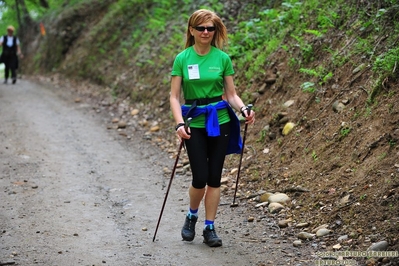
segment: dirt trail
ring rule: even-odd
[[[224,242],[223,248],[211,249],[202,243],[202,220],[198,223],[196,239],[191,243],[181,242],[180,231],[187,206],[186,188],[189,181],[188,175],[175,177],[155,243],[152,239],[168,180],[163,174],[162,167],[174,165],[172,160],[138,136],[135,140],[128,141],[109,131],[93,108],[84,103],[76,104],[72,93],[59,90],[51,86],[21,80],[15,85],[0,85],[0,185],[1,189],[0,214],[0,262],[18,265],[223,265],[262,265],[269,263],[276,265],[302,265],[291,261],[301,260],[301,253],[292,247],[292,242],[278,241],[267,236],[273,233],[265,227],[261,229],[266,234],[262,243],[242,240],[239,230],[251,233],[251,226],[241,223],[248,217],[240,216],[243,210],[239,208],[232,210],[227,206],[221,206],[218,231]]]

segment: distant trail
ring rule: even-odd
[[[188,203],[184,200],[189,177],[175,177],[155,243],[152,238],[164,195],[163,185],[166,181],[162,171],[163,166],[172,164],[172,160],[138,137],[134,140],[116,139],[92,108],[86,104],[72,102],[75,97],[68,92],[55,89],[50,85],[41,85],[19,79],[16,85],[0,85],[0,185],[1,189],[0,214],[1,228],[0,263],[10,262],[19,265],[118,265],[256,265],[260,262],[281,260],[277,265],[285,265],[296,257],[281,259],[284,253],[280,249],[293,254],[290,243],[275,245],[272,239],[262,244],[243,240],[240,233],[235,233],[238,223],[248,217],[240,217],[239,207],[235,213],[227,207],[221,207],[220,220],[220,234],[225,245],[221,248],[211,249],[202,243],[202,227],[198,225],[196,238],[191,244],[181,241],[180,231]],[[251,232],[251,226],[244,230]]]

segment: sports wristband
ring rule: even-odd
[[[246,116],[245,114],[244,111],[249,109],[248,108],[247,106],[242,106],[240,109],[241,113],[245,118]]]
[[[176,132],[181,126],[185,126],[185,123],[178,123],[175,128]]]

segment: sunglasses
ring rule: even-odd
[[[202,32],[206,30],[209,32],[212,32],[216,30],[215,26],[207,27],[201,26],[197,26],[195,27],[194,27],[197,31]]]

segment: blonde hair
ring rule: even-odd
[[[14,32],[15,30],[15,28],[11,25],[10,24],[7,28],[7,30],[10,30]]]
[[[209,22],[209,21],[213,22],[216,29],[212,40],[211,45],[221,49],[226,45],[228,40],[227,31],[226,27],[220,18],[215,12],[205,9],[201,9],[194,12],[190,17],[188,21],[187,31],[186,36],[186,41],[185,48],[192,46],[195,42],[194,38],[190,32],[190,26],[195,27],[203,23]]]

